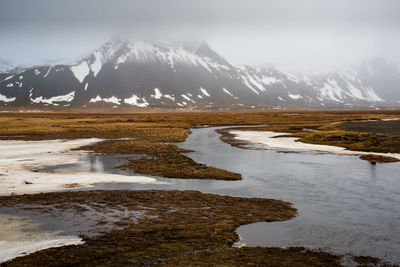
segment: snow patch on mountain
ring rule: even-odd
[[[341,102],[342,102],[341,97],[342,99],[342,90],[338,85],[336,81],[331,79],[327,79],[329,80],[325,83],[324,84],[321,90],[321,95],[325,98],[327,98],[334,101]]]
[[[366,99],[370,101],[383,101],[383,99],[378,96],[374,91],[372,88],[365,88],[365,91]]]
[[[164,97],[173,101],[175,101],[175,97],[172,95],[166,94],[162,96],[164,96]]]
[[[260,79],[262,82],[263,83],[267,85],[271,85],[273,84],[279,83],[283,82],[279,79],[275,77],[271,76],[262,76]]]
[[[32,93],[32,89],[31,88],[30,100],[34,103],[43,103],[47,104],[57,105],[59,104],[53,102],[70,102],[74,99],[75,95],[75,91],[73,91],[65,95],[56,96],[48,98],[45,98],[41,96],[34,98],[31,97]]]
[[[6,81],[13,78],[15,76],[13,75],[9,75],[11,76],[7,76],[3,81]]]
[[[80,64],[73,66],[70,67],[70,68],[74,75],[80,83],[82,83],[86,76],[89,74],[90,70],[88,63],[86,61],[82,61]]]
[[[153,98],[156,99],[160,99],[163,95],[159,89],[157,88],[154,89],[155,94],[150,96]]]
[[[200,90],[205,96],[210,97],[210,95],[205,88],[200,87]]]
[[[295,100],[297,100],[303,98],[301,95],[297,94],[291,94],[289,91],[288,95],[289,97]]]
[[[124,99],[124,102],[127,104],[134,105],[140,107],[147,107],[149,104],[146,100],[145,98],[140,98],[136,95],[134,94],[129,98]],[[138,101],[141,100],[141,102]]]
[[[88,101],[91,103],[101,102],[112,103],[119,105],[121,104],[121,99],[118,98],[114,96],[107,98],[103,98],[98,95],[97,94],[96,98],[92,98]]]
[[[227,90],[226,88],[222,88],[224,92],[233,97],[234,97],[232,93]]]
[[[12,97],[10,98],[4,95],[0,94],[0,101],[5,102],[12,102],[16,100],[16,97]]]

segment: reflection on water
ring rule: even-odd
[[[247,150],[233,147],[220,141],[219,136],[212,127],[193,130],[186,142],[179,144],[181,148],[191,149],[196,152],[187,154],[196,161],[243,174],[243,181],[227,181],[184,179],[173,179],[157,178],[157,180],[169,182],[166,184],[145,184],[123,183],[97,184],[93,189],[172,189],[185,190],[189,189],[235,196],[281,199],[293,203],[299,212],[298,217],[287,222],[259,223],[242,226],[237,230],[246,246],[304,246],[314,248],[325,248],[334,252],[348,252],[374,256],[400,263],[400,180],[398,174],[400,170],[400,163],[371,165],[366,161],[359,160],[357,156],[329,154],[316,152],[294,153],[280,153],[270,150]],[[128,175],[128,171],[112,168],[124,163],[126,158],[119,156],[90,156],[78,164],[44,168],[39,171],[66,171],[77,170],[97,172],[108,172]]]
[[[81,158],[78,163],[74,164],[61,164],[53,166],[49,166],[35,171],[42,172],[60,172],[64,173],[73,172],[82,172],[105,173],[125,175],[131,175],[132,171],[127,170],[120,168],[115,167],[121,166],[126,163],[128,159],[131,160],[137,159],[143,156],[139,155],[89,155],[89,156]]]

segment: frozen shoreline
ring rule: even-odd
[[[0,218],[0,263],[41,250],[53,247],[57,247],[69,245],[76,245],[84,243],[80,237],[76,236],[59,236],[58,231],[45,231],[40,229],[40,225],[36,222],[23,217],[4,214],[2,214]]]
[[[237,130],[229,132],[234,135],[235,135],[234,139],[240,140],[263,144],[275,149],[302,150],[308,150],[325,152],[337,154],[356,155],[362,155],[371,154],[394,157],[400,160],[400,154],[388,153],[362,152],[364,151],[352,151],[342,147],[325,145],[310,144],[301,142],[298,142],[299,138],[297,137],[276,137],[283,135],[290,135],[290,133],[277,132],[267,131],[244,131]]]
[[[79,159],[88,155],[88,151],[70,151],[72,149],[91,144],[101,141],[101,139],[90,138],[92,139],[62,140],[28,141],[0,141],[1,152],[0,155],[0,195],[22,194],[29,193],[36,193],[54,191],[65,189],[72,185],[79,188],[90,187],[94,184],[99,183],[127,182],[132,183],[153,184],[160,183],[154,178],[138,175],[128,176],[115,174],[82,172],[68,172],[42,173],[35,170],[49,166],[61,164],[73,164],[78,163]]]

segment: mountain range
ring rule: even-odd
[[[134,42],[123,40],[114,40],[106,43],[89,55],[72,65],[62,64],[18,68],[0,73],[0,105],[17,106],[62,106],[71,107],[110,106],[115,107],[126,106],[168,108],[206,109],[277,108],[295,107],[312,108],[400,107],[400,73],[397,66],[389,63],[381,56],[354,68],[325,74],[289,73],[270,65],[258,66],[238,66],[229,62],[213,50],[204,42],[164,43],[142,42]]]

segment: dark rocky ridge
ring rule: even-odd
[[[16,70],[0,74],[0,105],[24,106],[31,105],[79,106],[102,105],[119,106],[128,105],[142,107],[183,108],[235,108],[268,107],[290,107],[294,106],[316,108],[371,107],[391,107],[400,105],[400,91],[396,89],[400,82],[400,73],[395,66],[388,64],[382,57],[365,64],[358,69],[336,73],[320,75],[290,74],[271,66],[252,67],[248,66],[235,66],[214,51],[204,42],[196,43],[167,44],[134,42],[115,40],[105,44],[90,55],[73,65],[40,66]]]

